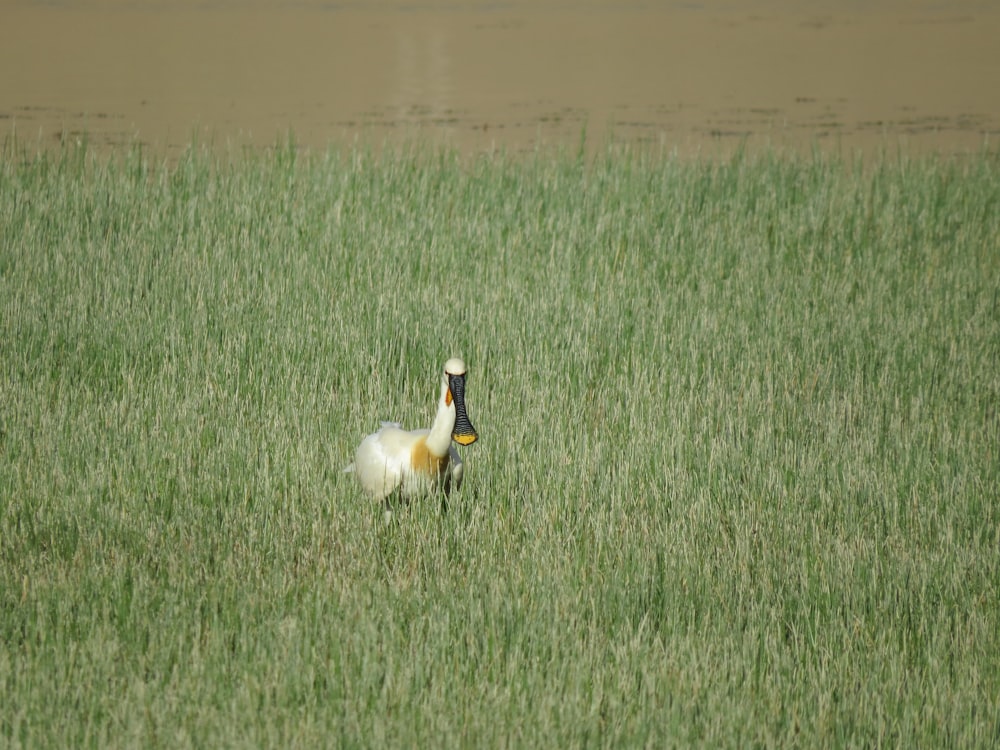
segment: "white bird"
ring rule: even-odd
[[[464,399],[466,366],[460,358],[451,358],[445,363],[437,412],[430,429],[404,430],[399,423],[383,422],[380,430],[365,437],[357,449],[354,462],[345,468],[344,472],[354,472],[366,493],[376,500],[386,500],[387,506],[391,495],[397,491],[405,501],[415,496],[441,492],[448,493],[462,483],[463,463],[451,440],[463,445],[470,445],[479,438],[467,415]]]

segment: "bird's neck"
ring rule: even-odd
[[[426,441],[428,452],[435,457],[443,457],[448,454],[456,419],[456,409],[454,403],[448,404],[446,400],[447,390],[447,383],[443,383],[437,412]]]

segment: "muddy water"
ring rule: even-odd
[[[0,9],[0,132],[24,145],[48,145],[83,136],[102,149],[138,141],[169,155],[193,140],[231,147],[268,146],[291,132],[302,146],[423,139],[471,152],[499,148],[518,153],[544,145],[577,145],[585,131],[588,148],[613,140],[690,153],[726,153],[740,144],[871,152],[880,148],[963,153],[1000,141],[1000,3],[977,0],[846,0],[661,1],[566,0],[337,2],[306,0],[290,3],[225,0],[55,0],[49,3],[7,0]]]

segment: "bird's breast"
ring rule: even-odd
[[[426,444],[426,439],[421,438],[414,445],[411,451],[410,458],[411,470],[417,473],[422,474],[430,478],[438,478],[444,476],[447,470],[450,459],[448,454],[438,457],[430,453]]]

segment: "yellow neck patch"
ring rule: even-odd
[[[426,474],[432,476],[442,476],[446,470],[450,461],[450,457],[447,453],[442,457],[433,456],[428,450],[426,442],[426,438],[421,438],[414,446],[411,452],[410,460],[411,466],[414,471]]]

